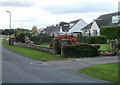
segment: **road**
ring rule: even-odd
[[[4,48],[2,50],[2,82],[5,83],[111,83],[103,80],[100,80],[96,78],[84,75],[84,74],[77,73],[70,70],[65,69],[61,68],[51,65],[47,64],[49,63],[42,62],[42,63],[38,61],[30,59],[24,56],[18,54],[12,51],[8,50]]]

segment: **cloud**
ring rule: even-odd
[[[48,2],[47,4],[42,6],[42,9],[48,11],[53,14],[61,14],[76,13],[81,13],[96,12],[102,12],[114,10],[117,8],[113,7],[114,6],[110,3],[112,2],[107,1],[103,1],[105,2],[97,0],[95,3],[94,0],[93,1],[93,2],[86,1],[86,0],[85,1],[81,0],[83,1],[79,0],[71,0],[65,3],[64,2],[62,3],[53,3],[55,4],[51,3],[49,4]]]
[[[22,26],[25,27],[30,27],[30,30],[34,24],[35,25],[41,28],[42,27],[46,27],[46,26],[59,23],[61,21],[65,21],[67,22],[82,18],[84,20],[88,23],[92,21],[92,20],[97,18],[101,15],[103,14],[110,13],[117,11],[118,7],[117,8],[118,3],[117,0],[81,0],[0,0],[0,25],[1,23],[0,28],[9,28],[9,14],[4,11],[11,11],[12,15],[12,28],[13,26],[16,28],[20,27],[20,23],[22,23]]]
[[[8,0],[10,1],[5,0],[4,1],[0,1],[0,6],[4,6],[17,7],[28,7],[33,6],[33,2],[30,0],[29,1],[25,0],[26,1],[20,0]]]

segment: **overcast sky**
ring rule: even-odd
[[[0,29],[3,28],[3,29],[8,28],[9,28],[9,13],[4,12],[7,11],[11,11],[12,15],[12,28],[21,28],[19,27],[27,28],[31,29],[33,25],[37,26],[38,28],[42,28],[50,25],[57,24],[62,21],[68,22],[79,19],[83,19],[85,22],[89,23],[101,15],[104,14],[118,11],[118,1],[120,0],[0,0]]]

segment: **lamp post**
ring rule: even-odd
[[[9,25],[9,31],[11,28],[11,12],[9,11],[5,11],[10,14]],[[10,30],[9,32],[9,45],[11,45],[11,42],[10,37],[11,39],[10,34]]]

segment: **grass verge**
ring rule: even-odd
[[[120,64],[120,63],[109,63],[107,64],[97,65],[90,67],[86,67],[77,71],[78,72],[86,74],[90,76],[93,76],[99,78],[103,80],[105,80],[115,83],[119,83],[120,85],[120,80],[118,78],[118,71],[120,71],[120,69],[118,69],[118,67]]]
[[[3,47],[4,47],[13,51],[15,51],[15,52],[27,57],[34,59],[43,61],[52,60],[58,60],[61,59],[59,60],[66,59],[61,56],[54,55],[46,52],[35,50],[27,48],[20,47],[16,46],[10,46],[6,43],[4,42],[2,43]]]
[[[100,49],[98,50],[103,50],[101,51],[108,50],[109,49],[109,45],[107,44],[90,44],[93,45],[100,45]]]

